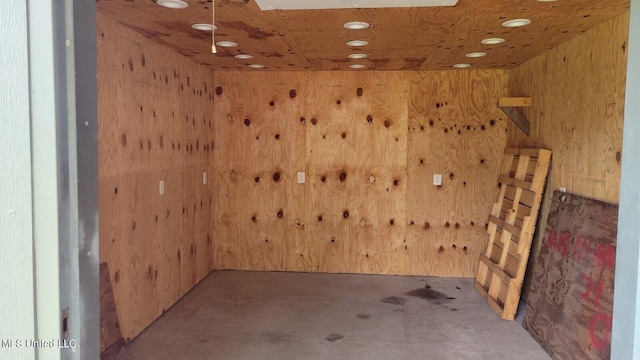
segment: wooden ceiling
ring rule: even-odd
[[[267,70],[348,70],[350,64],[361,63],[371,70],[451,69],[454,63],[469,63],[474,68],[511,68],[629,9],[630,0],[567,0],[549,1],[525,0],[459,0],[455,7],[273,11],[261,11],[254,0],[215,0],[216,41],[231,40],[238,43],[238,48],[218,48],[218,54],[211,54],[211,33],[192,29],[191,25],[197,23],[211,23],[213,0],[185,0],[190,6],[185,9],[169,9],[158,6],[154,0],[96,0],[98,12],[115,20],[174,50],[216,70],[251,70],[247,64],[264,64]],[[531,20],[531,25],[519,28],[506,28],[501,25],[505,20],[526,18]],[[363,21],[371,24],[371,28],[362,30],[347,30],[343,24],[350,21]],[[366,40],[370,45],[360,48],[351,48],[344,43],[354,39]],[[499,37],[506,39],[504,43],[496,45],[482,45],[481,39]],[[346,57],[352,53],[367,53],[369,58],[362,60],[351,60]],[[479,58],[466,58],[466,54],[471,52],[486,52],[487,56]],[[232,56],[241,53],[254,55],[254,59],[240,60]]]

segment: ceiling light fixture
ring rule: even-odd
[[[212,31],[216,29],[217,29],[217,27],[211,24],[208,24],[200,23],[198,24],[193,24],[191,27],[194,29],[202,31]]]
[[[346,43],[346,45],[354,47],[359,47],[368,45],[368,42],[364,40],[351,40]]]
[[[172,9],[183,9],[188,7],[188,3],[185,2],[181,0],[157,0],[156,3],[161,6]]]
[[[353,54],[348,55],[348,58],[353,59],[363,59],[367,58],[367,54],[355,53]]]
[[[454,64],[453,67],[456,68],[468,68],[472,65],[465,63],[457,63],[459,64]]]
[[[487,45],[492,45],[499,44],[505,42],[505,39],[501,38],[489,38],[481,40],[481,43]]]
[[[356,30],[366,29],[371,27],[370,24],[369,24],[365,22],[359,22],[355,21],[357,22],[348,22],[344,24],[345,29]]]
[[[528,19],[515,19],[513,20],[506,21],[501,25],[504,27],[511,27],[509,28],[525,26],[530,24],[532,22]]]
[[[362,69],[366,68],[366,66],[362,64],[353,64],[349,65],[349,68],[356,69]]]
[[[230,41],[219,41],[214,44],[217,45],[221,47],[236,47],[238,44],[236,42]]]
[[[487,54],[483,52],[474,52],[466,54],[466,57],[471,58],[477,58],[486,56]]]
[[[238,54],[234,56],[234,58],[241,59],[252,59],[253,57],[252,55],[246,54]]]
[[[266,67],[265,65],[259,64],[249,64],[248,67],[255,69],[261,69]]]

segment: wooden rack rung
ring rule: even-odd
[[[489,298],[487,289],[481,284],[479,282],[475,282],[475,287],[476,289],[482,297],[486,300]]]
[[[498,179],[501,184],[505,185],[509,185],[517,187],[528,190],[530,189],[531,183],[530,181],[526,181],[512,178],[506,175],[500,175]]]
[[[530,215],[531,209],[530,207],[522,205],[516,207],[515,214],[515,219],[512,224],[519,228],[522,228],[521,224],[525,219],[526,217]],[[503,207],[500,211],[500,215],[495,217],[497,217],[501,219],[505,219],[507,214],[513,212],[513,201],[505,199]]]
[[[485,264],[491,272],[497,276],[501,279],[503,283],[508,284],[513,280],[513,277],[512,277],[504,271],[496,264],[490,259],[483,254],[480,258],[481,262]]]
[[[503,306],[502,306],[494,299],[490,296],[486,288],[481,284],[477,282],[475,284],[476,291],[477,290],[482,297],[487,301],[494,311],[498,313],[498,314],[502,314],[502,312]]]
[[[533,207],[532,205],[536,202],[536,193],[529,190],[521,189],[519,201],[520,204],[525,205],[529,207]],[[518,188],[508,185],[507,184],[507,188],[504,194],[504,199],[514,200],[516,191]]]
[[[491,222],[495,224],[499,227],[505,230],[510,233],[514,236],[519,237],[522,230],[513,225],[508,223],[502,219],[492,215],[490,215],[489,220]]]
[[[488,296],[488,301],[493,310],[500,314],[504,318],[502,314],[504,313],[503,310],[504,306],[498,303],[495,298],[489,297]]]

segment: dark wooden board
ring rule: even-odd
[[[110,279],[108,264],[104,263],[100,265],[100,350],[102,354],[121,338],[113,291]]]
[[[556,191],[554,193],[544,239],[534,270],[523,326],[554,359],[610,359],[611,326],[613,303],[614,275],[618,209],[616,205]]]

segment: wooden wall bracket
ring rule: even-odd
[[[528,120],[519,113],[515,107],[527,107],[531,106],[531,97],[503,97],[499,99],[498,107],[520,128],[528,137],[530,133],[530,126]]]

